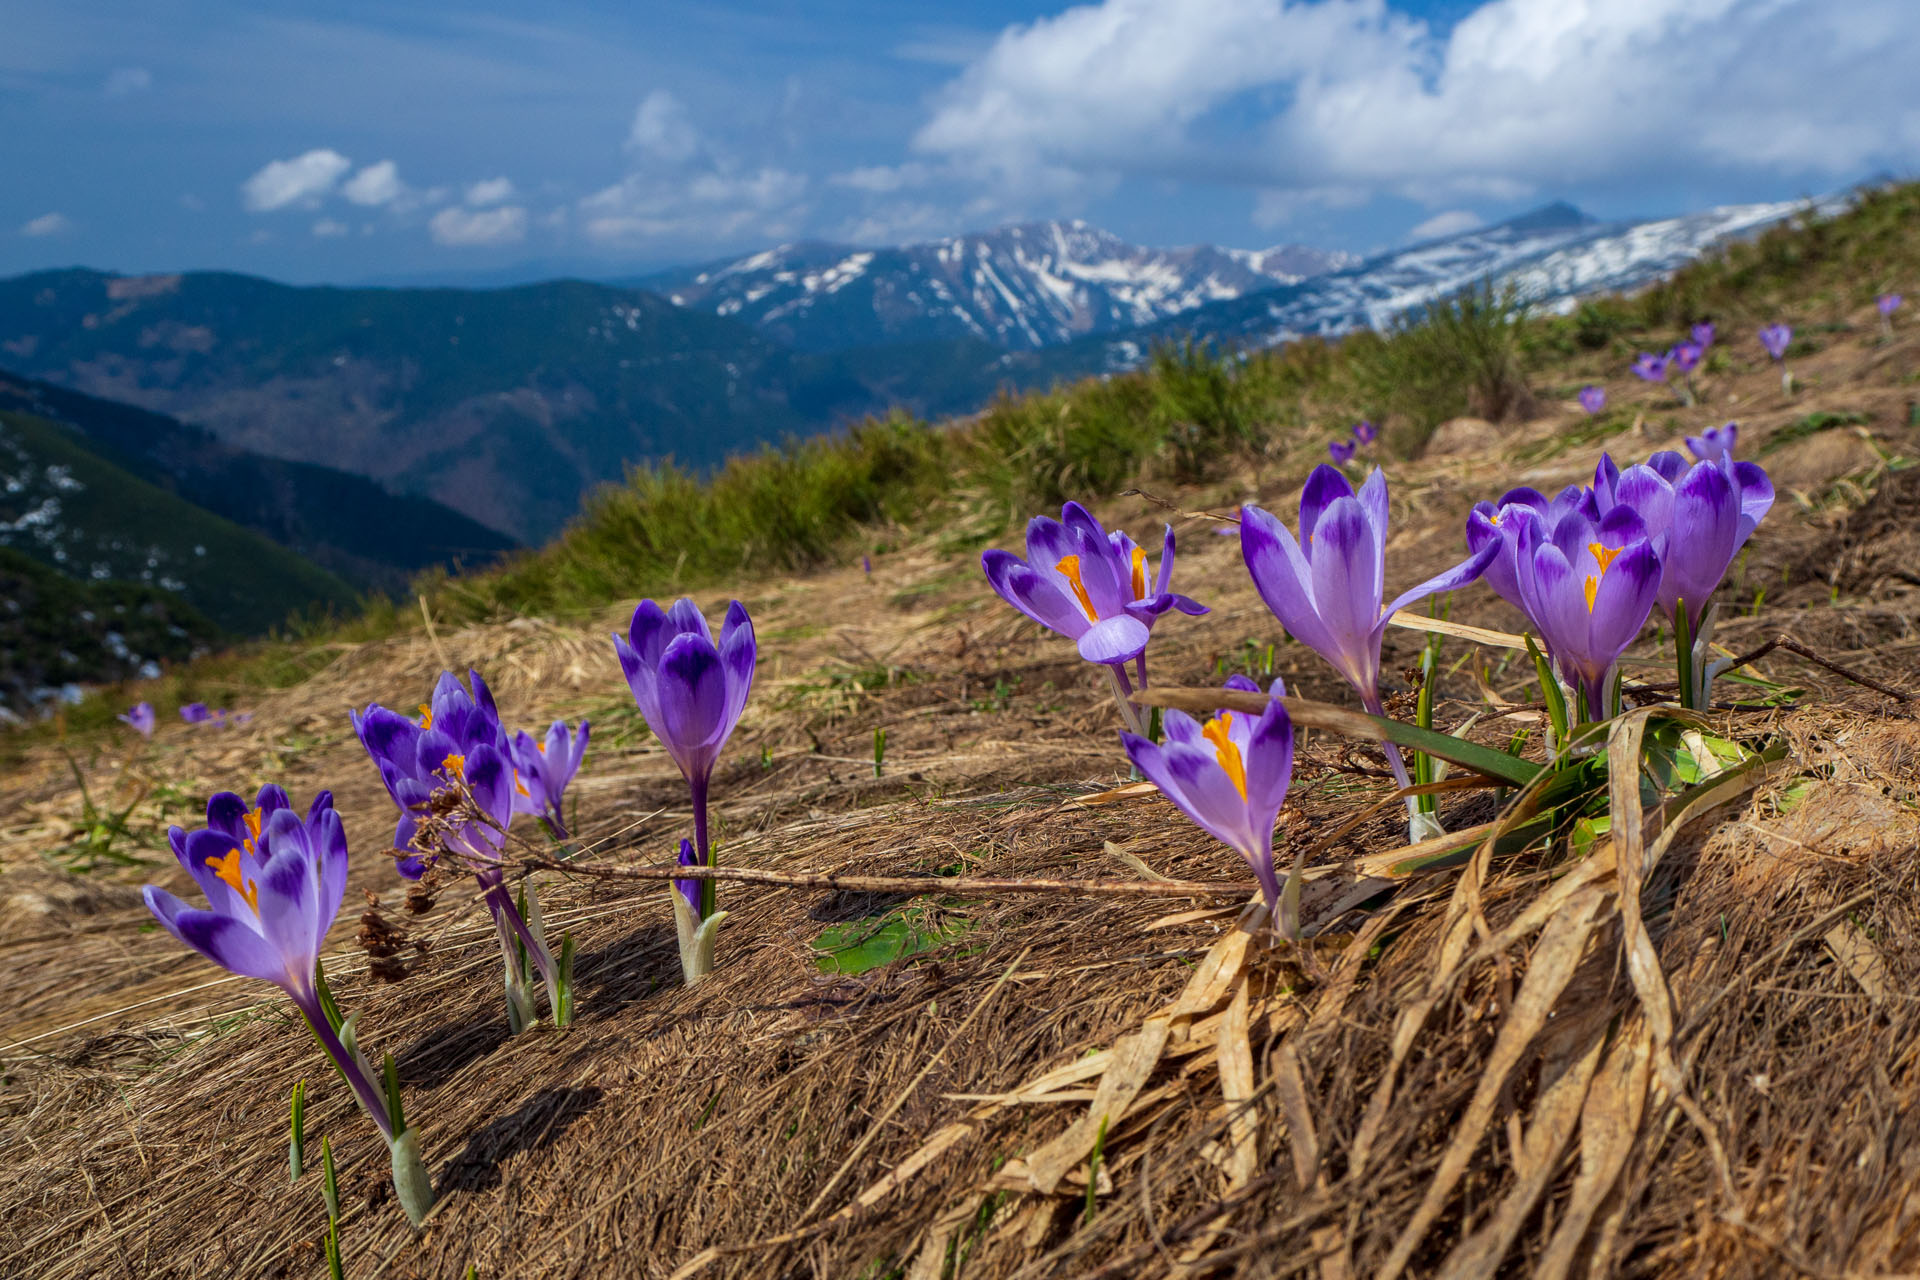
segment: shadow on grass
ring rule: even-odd
[[[606,1095],[601,1088],[590,1086],[549,1089],[537,1094],[515,1112],[497,1120],[472,1135],[464,1149],[452,1161],[438,1194],[444,1196],[455,1191],[485,1191],[501,1185],[500,1166],[517,1154],[545,1149],[567,1131],[571,1124],[597,1107]]]

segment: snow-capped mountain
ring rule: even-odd
[[[1658,279],[1725,241],[1753,233],[1810,208],[1806,201],[1724,206],[1680,217],[1636,222],[1600,222],[1563,203],[1552,204],[1503,223],[1385,253],[1345,269],[1312,277],[1295,285],[1215,303],[1107,341],[1103,368],[1131,367],[1154,341],[1187,333],[1233,345],[1269,346],[1306,336],[1333,336],[1363,328],[1383,328],[1401,317],[1480,282],[1512,283],[1522,301],[1553,309],[1570,307],[1578,297],[1632,288]],[[1839,208],[1849,197],[1838,195],[1812,206],[1825,213]]]
[[[632,282],[663,293],[677,304],[743,320],[778,342],[813,351],[973,338],[1010,350],[1032,350],[1153,323],[1211,303],[1283,287],[1355,263],[1357,256],[1288,245],[1262,250],[1223,249],[1205,245],[1171,249],[1139,247],[1081,221],[1030,223],[899,248],[861,249],[815,242],[785,245],[733,261],[665,273]]]

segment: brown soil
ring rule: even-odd
[[[727,886],[719,969],[701,988],[682,989],[664,888],[542,874],[549,927],[578,939],[578,1024],[507,1036],[493,939],[457,889],[413,930],[433,944],[400,985],[373,984],[352,942],[363,888],[399,920],[401,892],[383,858],[394,815],[346,724],[350,704],[415,705],[442,665],[480,666],[515,724],[589,715],[596,734],[577,793],[586,863],[659,864],[689,825],[683,785],[634,712],[606,639],[621,610],[576,626],[528,619],[340,649],[315,677],[286,692],[233,691],[255,720],[223,735],[170,724],[149,744],[113,737],[67,743],[100,805],[131,802],[144,868],[76,876],[49,866],[82,812],[66,759],[41,747],[0,781],[0,1145],[0,1276],[320,1276],[319,1135],[330,1137],[342,1170],[345,1273],[354,1277],[825,1277],[1566,1275],[1841,1276],[1920,1271],[1920,985],[1919,725],[1910,709],[1777,652],[1756,673],[1803,691],[1792,707],[1719,712],[1713,730],[1788,757],[1702,808],[1616,823],[1579,861],[1533,850],[1402,876],[1365,861],[1403,839],[1372,750],[1310,734],[1281,838],[1309,855],[1308,950],[1245,944],[1232,903],[1017,896],[919,898],[966,928],[944,949],[853,977],[822,975],[809,945],[829,924],[871,917],[892,901],[871,895]],[[987,592],[971,551],[928,537],[859,569],[741,585],[762,641],[758,685],[715,784],[723,862],[786,871],[1072,877],[1233,878],[1239,865],[1155,796],[1073,805],[1125,782],[1110,699],[1065,644],[1020,619]],[[1840,664],[1915,689],[1914,488],[1904,380],[1920,351],[1847,339],[1795,367],[1810,389],[1789,403],[1757,365],[1706,384],[1707,408],[1681,412],[1622,382],[1607,390],[1648,410],[1637,426],[1596,442],[1573,413],[1510,429],[1495,450],[1395,463],[1390,592],[1455,560],[1466,507],[1516,482],[1551,488],[1587,477],[1600,448],[1635,455],[1737,414],[1745,457],[1814,409],[1867,415],[1837,471],[1797,475],[1725,590],[1721,641],[1739,651],[1785,630]],[[357,860],[329,971],[373,1052],[393,1051],[443,1204],[417,1234],[389,1200],[383,1152],[278,995],[223,976],[149,926],[131,888],[145,877],[183,890],[160,833],[216,790],[266,782],[336,792]],[[1215,607],[1210,617],[1163,621],[1152,654],[1156,681],[1198,686],[1260,661],[1280,632],[1211,523],[1182,516],[1178,585]],[[1253,498],[1288,513],[1312,444],[1282,484],[1232,482],[1169,496],[1191,511]],[[1351,701],[1313,654],[1282,640],[1272,661],[1297,694]],[[285,1172],[287,1094],[308,1082],[309,1174],[290,1187]],[[1500,699],[1530,700],[1524,664],[1487,649],[1472,664]],[[1456,601],[1454,620],[1509,630],[1517,618],[1481,588]],[[1489,709],[1465,665],[1444,683],[1448,724]],[[1494,817],[1492,797],[1467,791],[1442,806],[1455,829]],[[1104,512],[1139,533],[1156,526],[1151,507],[1115,499]],[[1500,744],[1539,719],[1523,711],[1473,731]],[[1387,670],[1411,664],[1421,637],[1392,630]],[[874,728],[888,730],[884,775],[870,766]]]

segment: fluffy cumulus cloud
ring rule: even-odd
[[[73,225],[70,219],[58,211],[52,211],[34,218],[28,221],[19,228],[19,233],[23,236],[31,238],[43,238],[61,235],[71,231]]]
[[[943,89],[913,143],[921,156],[1034,199],[1102,189],[1127,178],[1168,178],[1252,188],[1270,220],[1305,202],[1339,206],[1391,195],[1442,206],[1638,176],[1752,175],[1823,182],[1902,165],[1920,143],[1920,117],[1894,92],[1920,54],[1920,29],[1906,0],[1488,0],[1444,34],[1375,0],[1105,0],[1007,30]]]
[[[435,242],[448,247],[461,248],[494,247],[518,242],[525,237],[528,220],[527,210],[521,206],[508,205],[478,210],[454,206],[442,209],[429,221],[429,231]]]
[[[377,207],[391,204],[404,196],[408,189],[400,179],[397,164],[391,160],[384,160],[361,169],[341,187],[341,194],[352,203],[367,207]]]
[[[718,241],[753,235],[776,237],[795,232],[805,211],[802,202],[810,186],[807,176],[780,166],[745,162],[698,129],[687,106],[666,89],[655,89],[638,106],[628,135],[629,172],[620,180],[579,201],[580,229],[588,238],[605,246],[632,246],[663,239]]]
[[[499,204],[512,200],[518,192],[511,180],[504,176],[472,183],[465,190],[465,200],[467,204],[476,208]]]
[[[352,166],[347,156],[326,148],[317,148],[290,159],[270,162],[245,181],[241,188],[244,207],[251,212],[268,212],[292,206],[312,207],[333,190],[339,180]]]

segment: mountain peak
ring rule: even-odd
[[[1498,225],[1502,228],[1526,232],[1569,230],[1598,224],[1599,220],[1585,213],[1567,201],[1554,201],[1505,221]]]

